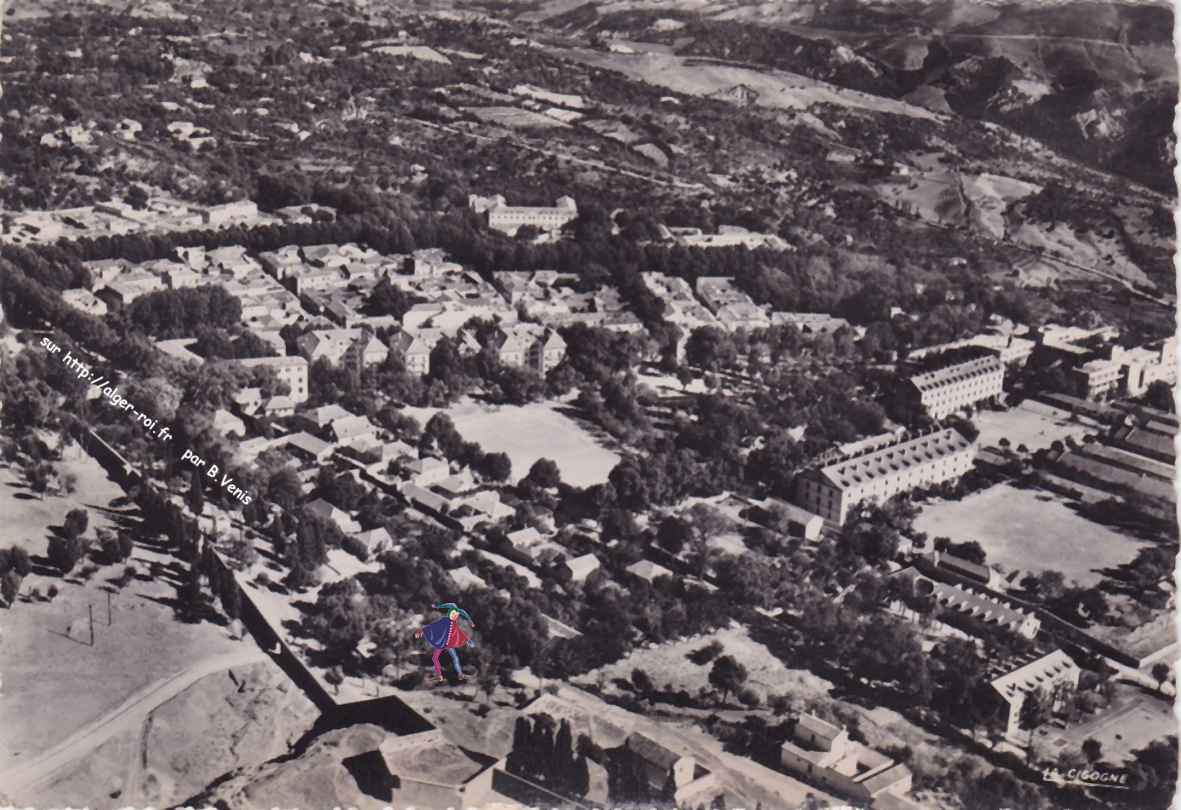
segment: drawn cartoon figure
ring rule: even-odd
[[[460,617],[465,618],[474,630],[475,624],[469,614],[454,603],[437,604],[435,608],[444,612],[445,616],[430,623],[414,633],[416,638],[424,638],[433,649],[433,662],[438,682],[445,681],[440,664],[440,656],[445,649],[449,653],[459,680],[465,680],[460,664],[456,649],[463,646],[474,647],[475,643],[463,630],[458,621]]]

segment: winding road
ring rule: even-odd
[[[135,692],[121,704],[80,729],[66,739],[28,761],[20,763],[0,773],[0,784],[5,795],[17,804],[31,804],[38,797],[29,793],[45,784],[67,766],[85,756],[110,739],[121,733],[142,729],[146,720],[154,710],[181,693],[206,676],[232,668],[246,666],[268,660],[268,656],[261,650],[252,645],[240,651],[211,657],[173,675],[156,681]]]

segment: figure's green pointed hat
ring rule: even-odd
[[[474,623],[474,621],[467,612],[452,602],[445,603],[440,603],[435,606],[438,610],[448,613],[453,610],[457,612],[470,623]]]

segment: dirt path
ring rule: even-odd
[[[197,663],[185,670],[150,684],[132,695],[124,702],[37,757],[0,773],[0,782],[7,796],[17,802],[27,802],[32,798],[24,794],[48,781],[59,770],[87,754],[114,736],[127,731],[142,730],[149,713],[188,688],[205,676],[234,667],[246,666],[267,660],[266,653],[252,645],[242,650],[213,657]]]

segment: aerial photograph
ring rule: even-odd
[[[0,808],[124,810],[1171,810],[1178,776],[1177,488],[1176,53],[1169,0],[0,0]]]

